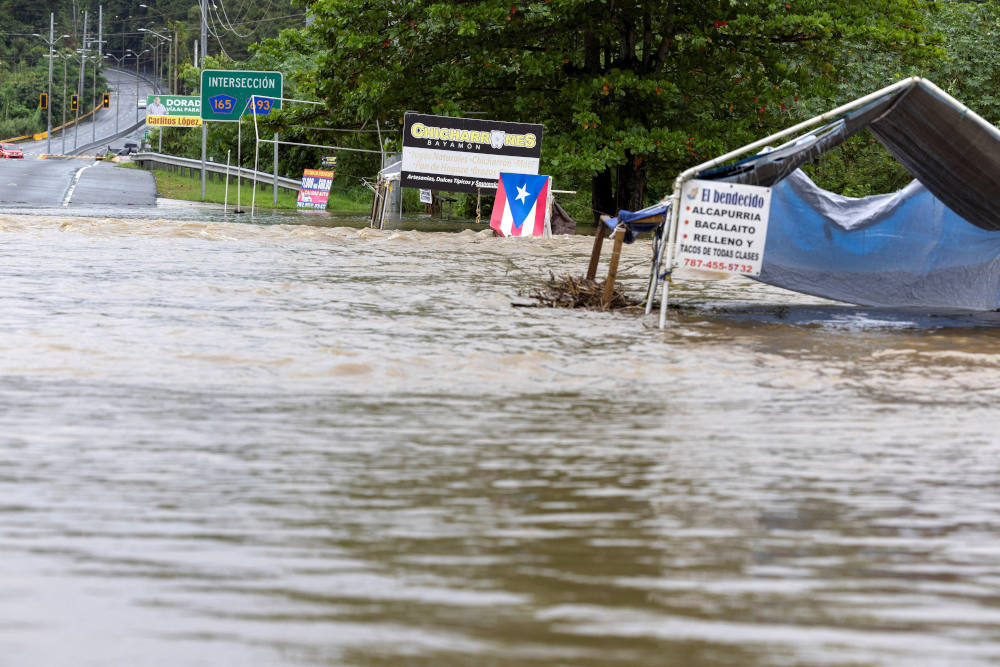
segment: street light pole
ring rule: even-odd
[[[85,65],[87,41],[86,37],[88,24],[88,11],[85,10],[84,15],[83,38],[82,42],[81,63],[78,91],[78,102],[76,112],[76,120],[74,130],[74,150],[78,147],[79,127],[79,118],[80,114],[79,105],[79,100],[83,94],[85,71]]]
[[[136,60],[136,111],[135,122],[138,123],[139,115],[139,60],[141,53],[136,53],[135,52]],[[142,53],[144,53],[149,50],[144,50]]]
[[[62,123],[61,121],[62,154],[66,155],[66,132],[65,128],[66,122],[66,101],[67,79],[67,64],[71,54],[64,54],[63,57],[64,69],[62,103]]]
[[[115,102],[115,133],[117,136],[119,129],[119,118],[121,110],[120,103],[121,76],[123,63],[125,56],[119,58],[113,54],[109,53],[104,55],[104,58],[110,58],[114,59],[117,65],[116,72],[116,84],[115,91],[116,95]]]
[[[127,51],[136,57],[136,115],[135,120],[137,124],[139,120],[139,59],[142,54],[147,53],[150,49],[146,49],[138,53],[131,50]]]
[[[32,35],[40,38],[47,42],[49,46],[49,55],[48,53],[49,65],[47,95],[48,102],[47,107],[47,131],[46,129],[47,145],[46,152],[51,154],[51,131],[52,133],[51,120],[52,90],[53,64],[54,52],[54,44],[56,40],[54,36],[54,13],[50,13],[50,31],[47,41],[43,35],[34,32]],[[64,34],[57,39],[62,39],[68,37],[69,35]]]
[[[103,5],[99,5],[99,16],[97,50],[94,61],[94,78],[92,96],[92,118],[91,122],[92,128],[92,143],[96,142],[96,119],[97,121],[96,100],[97,75],[99,63],[101,65],[103,46],[102,47],[103,28]]]
[[[176,94],[173,78],[176,74],[176,68],[173,62],[173,55],[176,51],[173,46],[173,42],[178,37],[175,29],[173,39],[150,29],[140,28],[139,32],[149,32],[161,38],[169,43],[168,47],[167,88],[167,94]],[[163,13],[146,4],[138,4],[138,6],[158,15],[160,19],[166,21],[166,29],[169,33],[170,27],[170,21]],[[162,70],[162,57],[157,68],[157,74]],[[173,67],[173,75],[170,73]]]
[[[154,46],[154,94],[157,92],[155,87],[159,80],[159,75],[162,68],[162,62],[158,57],[158,48],[164,41],[172,45],[172,40],[171,38],[161,34],[154,30],[145,28],[139,28],[137,31],[150,33],[159,39]],[[169,81],[169,74],[168,76],[168,83]],[[169,83],[168,85],[168,92],[169,90]]]

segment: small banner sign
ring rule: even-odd
[[[549,223],[548,197],[551,184],[551,177],[543,175],[508,173],[501,173],[491,217],[490,226],[502,236],[543,236]]]
[[[330,170],[304,169],[297,200],[297,208],[310,209],[326,209],[334,175],[334,171]]]
[[[146,107],[146,126],[173,127],[197,127],[202,125],[201,112],[201,100],[198,96],[160,95],[148,95]]]
[[[419,189],[419,201],[424,204],[433,204],[433,195],[431,189]]]
[[[496,189],[500,172],[538,174],[543,125],[406,113],[404,119],[401,176],[401,187],[472,193],[482,190],[492,191]]]
[[[689,180],[682,189],[677,241],[679,250],[677,260],[679,267],[716,271],[753,276],[759,276],[761,270],[770,212],[771,188],[700,180]]]

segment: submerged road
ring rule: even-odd
[[[111,205],[113,213],[129,206],[151,206],[156,204],[156,186],[152,174],[143,170],[121,168],[113,164],[89,159],[56,159],[42,160],[0,160],[0,206],[40,208]]]

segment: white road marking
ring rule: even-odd
[[[74,191],[84,171],[97,164],[97,161],[95,163],[82,167],[77,171],[72,183],[68,190],[66,195],[62,203],[62,207],[68,207],[69,204]]]

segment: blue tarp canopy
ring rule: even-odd
[[[987,310],[1000,309],[1000,135],[951,98],[919,79],[910,85],[899,88],[788,144],[727,166],[699,173],[693,178],[772,186],[772,205],[760,281],[788,289],[857,304],[876,306]],[[916,179],[900,192],[857,199],[840,196],[820,189],[797,168],[867,128]]]
[[[620,224],[625,224],[626,229],[625,242],[632,243],[638,233],[651,232],[664,223],[666,214],[670,207],[667,203],[659,203],[634,212],[623,210],[619,211],[618,216],[611,218],[602,218],[602,223],[613,231]]]

